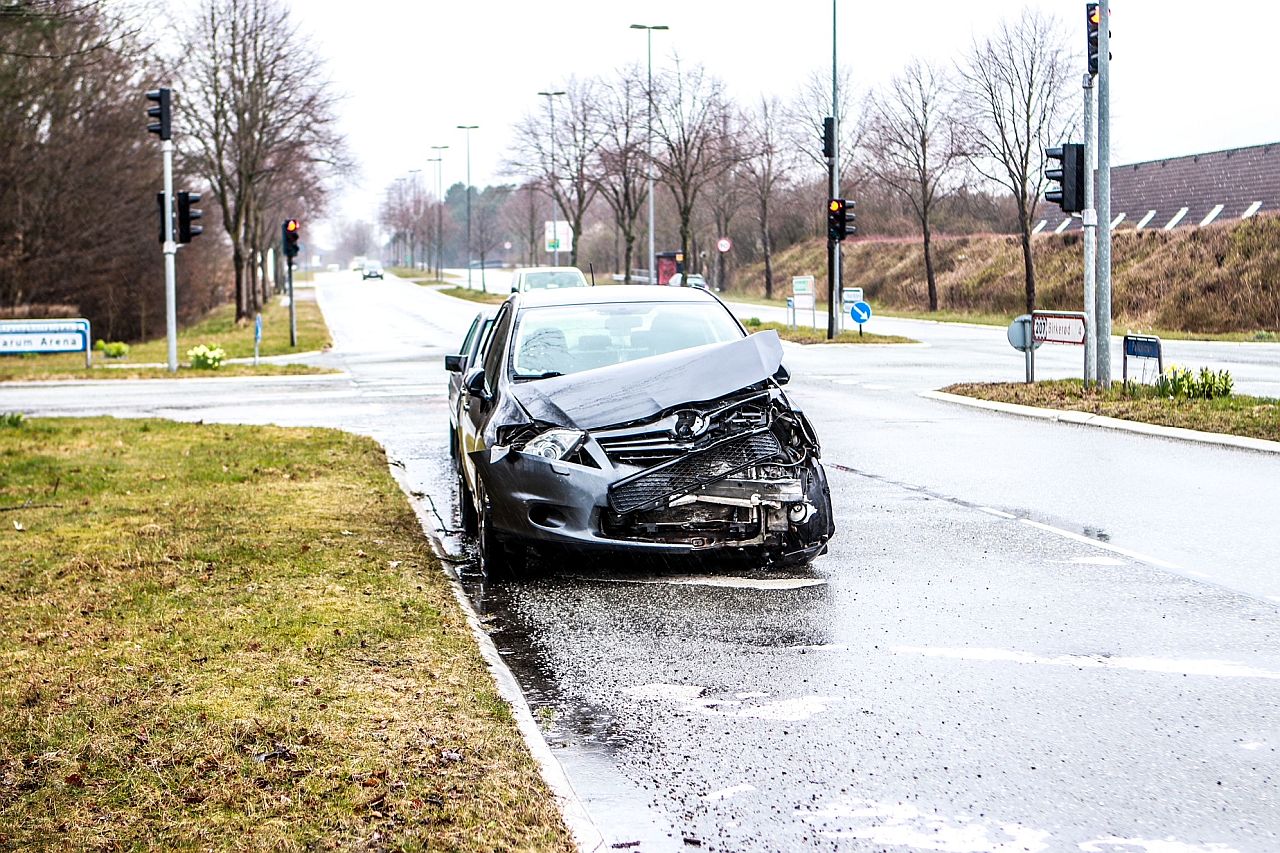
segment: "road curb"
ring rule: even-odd
[[[918,396],[928,399],[1042,420],[1108,429],[1175,440],[1228,447],[1266,453],[1280,454],[1280,442],[1261,439],[1164,426],[1071,410],[1057,410],[986,400],[939,391],[921,391]]]
[[[508,704],[521,735],[538,766],[543,780],[551,790],[565,823],[582,853],[595,853],[605,848],[604,836],[594,823],[536,722],[531,709],[514,675],[506,664],[493,641],[483,627],[458,578],[447,571],[441,567],[493,677],[497,692]],[[436,556],[443,561],[453,561],[432,521],[432,511],[424,500],[414,497],[410,484],[404,478],[404,470],[392,464],[389,470],[409,501]]]

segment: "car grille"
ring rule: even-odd
[[[656,506],[660,500],[668,496],[687,492],[702,485],[722,479],[749,466],[777,456],[782,450],[780,443],[768,429],[732,437],[701,451],[657,465],[612,485],[609,491],[610,506],[617,513],[627,513]]]

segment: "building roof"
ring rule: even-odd
[[[1139,226],[1154,229],[1206,225],[1214,221],[1246,218],[1261,212],[1280,210],[1280,146],[1280,142],[1254,146],[1112,167],[1112,220],[1116,229]],[[1036,233],[1053,233],[1081,229],[1080,218],[1068,219],[1056,205],[1041,200],[1036,213]]]

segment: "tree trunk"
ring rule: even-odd
[[[237,322],[247,317],[247,295],[245,291],[245,260],[242,246],[237,242],[233,248],[233,262],[235,270],[235,288],[236,318]]]
[[[773,295],[772,246],[771,244],[769,215],[767,199],[762,199],[761,208],[761,232],[765,277],[765,299],[771,299]]]
[[[624,232],[623,236],[624,246],[624,264],[623,268],[624,284],[631,284],[631,273],[633,262],[633,258],[635,238],[635,234],[631,232]]]
[[[1021,240],[1024,261],[1026,290],[1026,305],[1028,313],[1034,312],[1036,304],[1036,288],[1034,262],[1032,252],[1030,226],[1026,216],[1020,216]]]
[[[927,213],[922,219],[923,247],[927,282],[929,311],[935,313],[938,309],[938,298],[936,278],[931,249],[931,227]]]

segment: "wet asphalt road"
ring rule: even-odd
[[[608,844],[643,850],[1063,850],[1176,852],[1280,849],[1280,533],[1273,495],[1280,457],[1012,418],[921,399],[918,390],[1022,368],[1013,351],[966,365],[957,353],[987,352],[966,333],[909,325],[929,347],[786,349],[793,397],[805,407],[823,440],[840,530],[830,552],[805,573],[709,575],[678,566],[643,576],[588,560],[486,590],[462,562],[464,581]],[[147,414],[191,420],[330,425],[375,436],[452,528],[441,357],[456,344],[474,308],[398,281],[362,284],[342,274],[322,283],[319,295],[339,346],[317,360],[349,371],[337,377],[0,387],[0,409],[43,414]],[[446,535],[447,546],[465,558],[466,543]]]

